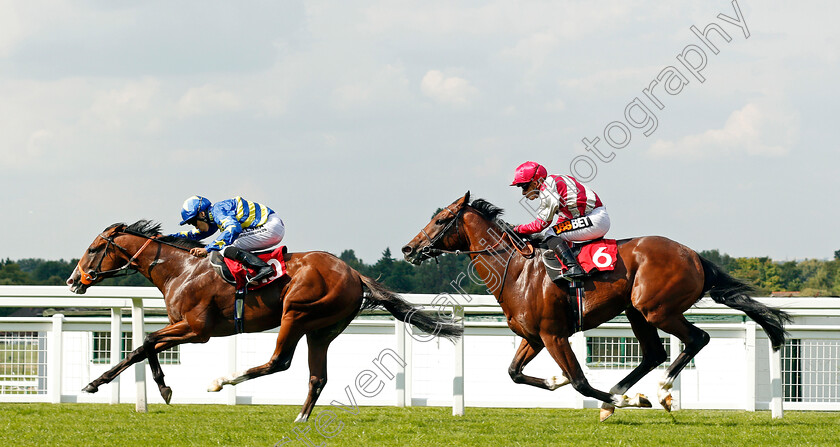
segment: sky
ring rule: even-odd
[[[388,246],[395,255],[428,221],[435,210],[470,192],[506,209],[505,219],[513,224],[532,220],[517,189],[509,187],[515,167],[526,160],[539,161],[553,174],[574,174],[598,193],[610,213],[612,238],[661,234],[697,250],[718,249],[733,256],[769,256],[777,260],[831,258],[840,245],[837,189],[840,44],[837,2],[729,1],[459,1],[434,0],[113,2],[103,1],[0,1],[0,209],[4,210],[0,258],[78,259],[99,232],[112,223],[151,219],[162,223],[165,232],[177,232],[182,202],[196,193],[215,201],[238,196],[270,206],[284,219],[290,251],[353,249],[365,262],[373,263]]]

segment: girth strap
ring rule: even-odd
[[[572,317],[573,329],[572,333],[576,333],[582,329],[582,322],[584,310],[584,298],[585,296],[584,285],[583,281],[569,280],[569,295],[570,307],[572,311]]]
[[[235,330],[237,334],[244,332],[244,299],[247,293],[247,288],[238,289],[235,293],[235,303],[234,322]]]

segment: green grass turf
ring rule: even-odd
[[[358,407],[358,414],[351,414],[334,407],[318,406],[308,424],[292,424],[300,408],[289,406],[150,405],[148,414],[135,414],[133,405],[67,404],[0,404],[0,446],[301,446],[312,445],[361,447],[366,446],[588,446],[623,445],[714,446],[718,445],[763,446],[840,445],[840,412],[786,412],[784,419],[772,420],[769,412],[685,410],[669,414],[662,411],[619,410],[606,422],[598,423],[598,410],[467,408],[465,417],[452,417],[450,408],[430,408]],[[328,416],[327,409],[337,417],[321,431],[337,431],[330,439],[319,434],[314,420],[317,415]],[[309,445],[294,430],[308,430]],[[281,444],[287,437],[291,442]]]

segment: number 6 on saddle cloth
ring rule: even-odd
[[[214,251],[209,258],[210,262],[214,269],[224,281],[236,287],[234,322],[237,333],[244,332],[243,314],[244,310],[244,299],[248,291],[255,290],[264,287],[287,274],[284,258],[287,250],[286,246],[280,246],[270,251],[254,252],[254,254],[271,266],[276,273],[255,285],[248,286],[249,279],[257,272],[237,261],[222,256],[220,252]]]

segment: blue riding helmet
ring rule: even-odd
[[[211,206],[211,202],[206,198],[199,196],[192,196],[184,202],[181,212],[182,220],[179,225],[184,225],[196,217],[199,213],[203,211],[205,212],[209,210]]]

